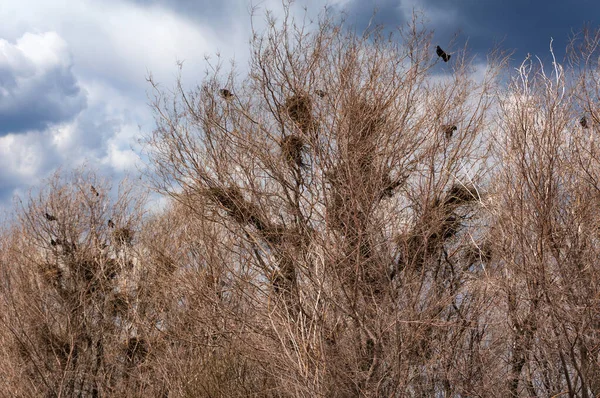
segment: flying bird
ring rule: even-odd
[[[229,90],[224,88],[219,90],[219,93],[222,98],[226,100],[233,98],[233,93]]]
[[[446,140],[450,140],[454,132],[455,131],[457,130],[457,126],[453,125],[443,125],[442,128],[444,132]]]
[[[584,128],[588,128],[587,118],[584,115],[580,120],[580,125]]]
[[[94,194],[95,196],[99,196],[99,194],[95,187],[92,184],[90,188],[90,189],[93,195]]]
[[[115,228],[115,224],[110,218],[108,221],[108,227],[113,228]]]
[[[44,215],[47,220],[50,221],[55,221],[58,219],[52,215],[51,215],[46,212]]]
[[[451,57],[452,56],[448,54],[443,50],[441,49],[439,45],[438,45],[436,49],[436,52],[438,56],[442,58],[444,62],[448,62]]]

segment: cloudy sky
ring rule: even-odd
[[[201,79],[205,65],[204,57],[218,52],[226,59],[234,58],[242,67],[248,59],[247,45],[250,32],[250,0],[2,0],[0,6],[0,154],[0,209],[8,209],[15,195],[26,196],[26,192],[61,166],[64,170],[87,163],[109,178],[118,179],[128,172],[135,173],[141,151],[136,139],[152,130],[153,123],[147,97],[149,87],[145,79],[150,74],[165,87],[172,86],[177,71],[176,60],[184,60],[183,80],[190,88]],[[547,57],[550,37],[554,38],[555,47],[560,56],[570,35],[587,23],[600,19],[600,2],[593,0],[331,0],[305,0],[294,4],[294,12],[300,14],[306,5],[314,15],[329,3],[334,13],[345,12],[348,20],[360,30],[365,27],[377,8],[375,22],[391,26],[403,24],[415,9],[422,10],[429,28],[435,30],[435,41],[444,47],[454,39],[459,43],[468,40],[469,48],[484,59],[486,52],[499,42],[503,48],[515,50],[515,63],[529,53]],[[253,1],[261,16],[267,8],[281,13],[281,2],[277,0]]]

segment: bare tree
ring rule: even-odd
[[[487,371],[482,365],[464,364],[452,347],[467,345],[475,360],[485,342],[483,321],[476,315],[482,304],[478,289],[467,283],[478,271],[461,259],[476,239],[468,231],[481,198],[479,186],[488,151],[484,138],[497,68],[492,65],[481,82],[474,79],[464,54],[454,54],[452,75],[435,79],[429,33],[418,28],[418,20],[397,32],[400,42],[375,28],[358,37],[324,16],[316,26],[298,25],[287,13],[280,24],[269,17],[266,32],[254,36],[249,78],[237,83],[235,71],[223,76],[220,64],[214,65],[199,89],[186,93],[180,86],[173,97],[156,89],[154,104],[158,127],[149,139],[158,188],[186,209],[201,227],[197,232],[215,255],[201,267],[231,288],[227,298],[237,297],[235,310],[218,300],[212,300],[232,335],[230,343],[236,357],[251,360],[255,374],[263,374],[265,389],[253,393],[301,396],[416,395],[477,391]],[[235,99],[224,101],[218,94],[221,87],[234,87]],[[444,125],[454,125],[452,141]],[[199,384],[197,375],[188,375]]]
[[[3,309],[0,328],[7,356],[2,372],[11,396],[76,396],[89,397],[157,394],[159,383],[148,386],[150,369],[142,369],[152,348],[153,323],[145,293],[148,289],[144,282],[142,264],[135,247],[143,213],[143,198],[123,184],[116,202],[111,202],[108,194],[109,186],[90,172],[78,171],[67,179],[57,175],[18,212],[18,224],[5,231],[1,262],[3,276],[1,290]],[[107,226],[107,219],[112,219],[119,229],[111,230]]]
[[[418,17],[390,35],[373,27],[360,36],[323,14],[316,24],[294,21],[287,8],[280,22],[268,13],[266,30],[254,33],[248,74],[212,63],[198,89],[163,92],[151,78],[157,127],[147,138],[153,186],[169,199],[165,209],[146,214],[144,197],[125,184],[113,202],[108,184],[86,171],[56,177],[17,209],[17,220],[0,231],[0,375],[0,390],[10,396],[307,397],[546,396],[594,397],[600,394],[598,287],[600,167],[596,141],[599,125],[597,51],[600,35],[588,31],[572,41],[567,68],[554,59],[550,67],[528,57],[500,86],[496,80],[505,65],[501,54],[491,56],[485,68],[472,64],[466,51],[449,46],[443,74],[438,74],[440,59]]]

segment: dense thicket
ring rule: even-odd
[[[214,65],[196,90],[163,93],[153,81],[156,128],[147,140],[153,186],[170,200],[164,211],[146,214],[144,196],[124,184],[115,200],[107,184],[86,170],[54,178],[17,211],[18,220],[3,230],[0,240],[0,392],[13,397],[362,397],[496,397],[598,396],[600,392],[600,271],[599,162],[598,37],[588,32],[572,43],[567,71],[556,61],[549,67],[529,58],[515,71],[507,71],[501,57],[490,57],[485,66],[471,64],[464,51],[449,51],[443,64],[437,56],[429,34],[416,21],[390,36],[375,28],[359,36],[324,16],[317,25],[298,25],[288,16],[278,23],[270,19],[266,31],[253,37],[248,75],[240,81],[238,71],[223,72],[220,64]]]

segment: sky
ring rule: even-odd
[[[281,1],[206,0],[3,0],[0,4],[0,155],[0,211],[9,212],[15,197],[25,198],[29,189],[36,186],[58,169],[66,170],[84,165],[91,167],[107,178],[117,181],[127,174],[135,175],[143,164],[139,139],[153,130],[153,119],[148,97],[150,87],[146,80],[150,73],[165,88],[172,87],[178,70],[176,61],[185,61],[182,75],[185,86],[190,89],[200,83],[206,66],[205,57],[219,53],[224,60],[235,59],[241,70],[247,63],[251,25],[250,8],[256,7],[255,23],[261,21],[266,9],[281,15]],[[391,28],[409,21],[414,10],[421,12],[428,28],[434,30],[434,42],[449,50],[466,42],[470,51],[481,61],[495,44],[514,52],[512,63],[520,63],[527,54],[539,55],[543,59],[549,59],[548,47],[552,37],[558,58],[562,57],[568,39],[586,24],[595,27],[594,22],[600,20],[600,2],[593,0],[331,0],[305,0],[294,3],[292,13],[301,17],[306,6],[310,15],[317,15],[327,4],[333,14],[345,13],[348,23],[360,31],[366,27],[376,11],[373,22]]]

